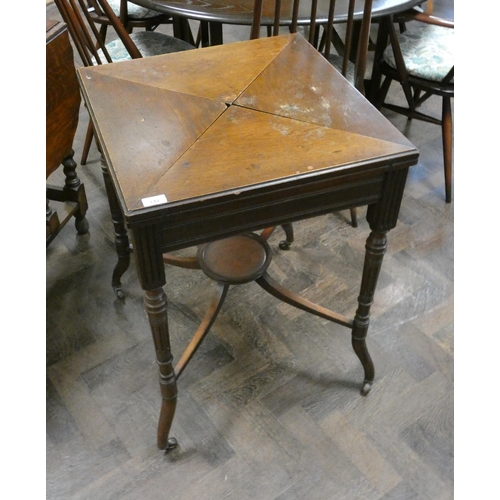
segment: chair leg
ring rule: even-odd
[[[105,41],[107,33],[107,24],[103,23],[102,22],[99,32],[100,35],[102,40],[102,43],[105,43]],[[100,48],[98,44],[96,48]]]
[[[357,211],[356,207],[352,207],[354,208],[350,208],[351,221],[352,227],[356,228],[357,226],[358,228]]]
[[[380,110],[384,103],[388,92],[392,82],[392,78],[386,77],[383,82],[382,85],[379,90],[375,93],[374,98],[374,106],[378,109]]]
[[[415,102],[415,106],[418,107],[420,106],[428,99],[434,95],[430,92],[426,92],[421,98],[419,94],[417,98],[417,93],[415,93],[415,98],[414,96]]]
[[[76,172],[77,165],[73,158],[74,152],[72,149],[69,155],[62,161],[63,169],[65,176],[65,184],[63,191],[67,200],[68,201],[77,202],[78,210],[74,213],[75,221],[75,227],[79,235],[88,233],[89,228],[89,224],[85,216],[88,206],[84,188]]]
[[[93,129],[92,122],[89,122],[85,139],[83,149],[82,155],[80,163],[81,165],[85,165],[87,161],[88,155],[92,141],[93,137]]]
[[[452,124],[451,101],[451,97],[443,97],[442,110],[442,134],[443,142],[444,164],[445,184],[446,202],[449,203],[452,201]]]

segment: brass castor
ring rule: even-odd
[[[176,438],[170,437],[172,438],[168,438],[167,443],[167,445],[165,449],[165,453],[168,453],[174,449],[178,446],[178,442],[177,442]]]
[[[289,250],[292,243],[286,240],[281,240],[279,244],[279,248],[282,250]]]
[[[366,381],[365,380],[363,386],[361,390],[361,395],[366,396],[370,391],[372,387],[372,382]]]

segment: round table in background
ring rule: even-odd
[[[244,25],[251,26],[254,0],[131,0],[135,4],[174,16],[178,20],[197,20],[210,27],[210,42],[203,45],[216,45],[222,43],[222,24]],[[423,3],[422,0],[373,0],[372,19],[376,19],[386,15],[398,13]],[[262,25],[272,25],[275,0],[264,0],[263,6]],[[346,21],[348,0],[337,0],[335,22],[342,23]],[[310,20],[310,2],[303,0],[300,5],[299,14],[299,24],[308,24]],[[281,20],[283,25],[291,24],[292,0],[283,0]],[[326,22],[329,0],[320,0],[318,4],[318,23]],[[363,1],[356,2],[354,18],[361,20],[363,8]],[[176,26],[177,30],[176,37],[187,39],[181,22]]]

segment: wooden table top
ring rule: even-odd
[[[416,148],[356,90],[299,34],[294,34],[235,43],[78,70],[82,89],[126,218],[130,220],[153,211],[167,213],[180,205],[184,209],[201,200],[238,199],[262,188],[327,174],[332,176],[374,168],[383,160],[387,165],[391,158],[417,157]]]
[[[169,14],[192,19],[211,21],[232,24],[251,25],[254,0],[132,0],[135,4]],[[372,19],[386,15],[404,11],[422,3],[422,0],[373,0]],[[274,13],[274,0],[263,0],[263,11],[262,24],[272,24]],[[337,0],[335,22],[345,22],[347,18],[347,10],[348,0]],[[302,0],[299,6],[299,23],[310,23],[310,1]],[[292,2],[288,0],[282,0],[281,20],[284,25],[289,24],[292,16]],[[320,0],[318,4],[318,22],[327,20],[329,0]],[[355,19],[362,19],[363,6],[361,0],[355,4]]]

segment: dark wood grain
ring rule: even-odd
[[[211,0],[207,1],[197,0],[192,1],[180,0],[136,0],[137,4],[162,12],[191,19],[211,21],[234,24],[241,24],[250,26],[252,19],[253,4],[252,0]],[[374,0],[373,5],[374,17],[385,15],[407,9],[419,4],[419,0]],[[274,20],[274,2],[263,1],[263,24],[272,25]],[[292,18],[292,1],[283,0],[282,5],[283,12],[282,19],[285,24]],[[303,23],[310,18],[310,2],[301,1],[299,21]],[[347,0],[338,0],[339,5],[337,18],[338,22],[344,22],[347,17]],[[328,17],[328,0],[325,0],[319,3],[318,8],[320,15],[317,22],[324,22]],[[358,5],[355,11],[356,19],[362,19],[362,9]]]
[[[182,374],[173,431],[181,446],[166,456],[157,452],[154,435],[159,415],[157,369],[141,288],[135,274],[135,261],[122,279],[128,295],[119,302],[110,288],[110,274],[116,262],[114,231],[101,172],[100,155],[93,145],[87,166],[80,173],[89,202],[91,233],[77,238],[71,227],[64,228],[47,250],[47,499],[113,499],[170,498],[177,500],[207,499],[322,500],[333,498],[391,500],[452,500],[453,494],[453,216],[454,204],[444,204],[440,130],[386,113],[420,150],[419,164],[410,171],[396,227],[389,234],[389,243],[373,306],[368,344],[377,369],[377,381],[367,399],[357,398],[362,370],[351,348],[348,332],[273,299],[254,283],[231,289],[214,327]],[[369,230],[365,209],[359,208],[359,229],[354,230],[342,211],[295,223],[295,243],[287,253],[276,248],[282,234],[278,228],[269,240],[273,253],[272,275],[311,300],[323,300],[345,314],[354,314],[358,289],[353,283],[363,262],[365,237]],[[176,363],[209,304],[213,285],[202,273],[167,267],[171,343]],[[88,120],[88,112],[82,106],[74,149],[81,152]],[[440,103],[430,99],[425,108],[439,111]],[[245,38],[248,33],[235,30],[228,33]]]
[[[47,23],[46,78],[46,178],[61,165],[63,159],[68,155],[71,150],[78,123],[78,115],[81,99],[73,61],[73,53],[66,27],[63,23],[50,21]]]
[[[218,266],[213,258],[199,254],[200,266],[208,276],[220,283],[241,284],[255,279],[265,290],[289,304],[352,329],[352,346],[363,367],[364,377],[361,394],[369,394],[374,378],[374,367],[366,343],[370,311],[387,243],[387,231],[395,227],[403,194],[408,168],[417,162],[418,150],[350,84],[330,64],[302,35],[291,34],[202,49],[154,57],[154,66],[142,59],[78,70],[79,83],[116,193],[110,199],[111,206],[116,198],[132,236],[136,265],[145,300],[159,366],[162,404],[158,427],[158,448],[171,450],[178,442],[169,436],[176,405],[177,392],[172,364],[166,298],[161,287],[166,283],[163,253],[222,238],[219,250],[223,256],[242,251],[242,255],[227,265]],[[235,236],[247,229],[260,229],[323,214],[347,206],[369,205],[368,220],[372,231],[368,239],[356,314],[353,321],[314,304],[285,289],[263,274],[271,261],[267,241]],[[231,66],[221,68],[220,63],[227,55],[236,60],[246,57],[251,81],[244,80],[233,90],[244,98],[232,101],[204,96],[202,91],[213,79],[214,85],[232,74]],[[172,67],[186,65],[185,57],[194,67],[194,94],[170,90]],[[245,270],[241,278],[234,263],[245,259],[244,252],[265,253],[265,266]],[[286,104],[280,107],[268,99],[267,88],[283,89],[292,78],[297,84],[285,92]],[[328,80],[335,99],[319,93],[305,101],[302,97],[311,87]],[[318,125],[315,119],[324,107],[332,118]],[[193,116],[200,108],[205,119],[193,126]],[[299,110],[300,120],[289,114],[288,108]],[[257,92],[253,89],[254,81],[260,81]],[[172,223],[173,218],[180,225],[179,231]],[[218,213],[216,217],[208,217],[210,211]],[[187,223],[191,226],[189,235],[185,230]],[[127,67],[132,79],[123,73]]]
[[[72,47],[70,43],[67,27],[64,23],[54,20],[47,20],[46,25],[46,180],[59,168],[63,170],[65,178],[62,184],[55,185],[51,183],[46,185],[46,245],[50,244],[64,226],[74,217],[76,230],[80,235],[88,232],[89,226],[86,218],[87,204],[85,189],[76,172],[77,164],[74,160],[73,143],[78,124],[81,97],[75,70]]]

